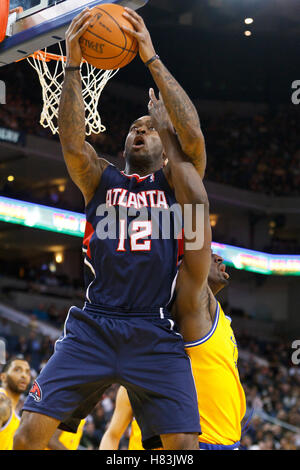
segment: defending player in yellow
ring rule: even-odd
[[[15,410],[19,401],[21,394],[26,391],[31,379],[30,367],[27,361],[18,357],[12,359],[5,364],[2,370],[1,376],[0,399],[0,450],[12,450],[13,444],[13,437],[20,423],[20,419]]]
[[[209,216],[209,206],[206,192],[201,179],[181,150],[176,137],[167,123],[166,111],[162,102],[157,100],[152,90],[149,109],[154,125],[160,134],[164,147],[168,149],[169,160],[173,167],[175,193],[177,201],[181,204],[204,204],[204,242],[202,248],[188,251],[186,239],[184,256],[176,284],[176,295],[172,313],[184,338],[186,351],[190,358],[198,396],[198,402],[202,433],[199,437],[199,449],[229,450],[238,448],[241,435],[241,423],[246,410],[246,402],[237,367],[238,352],[235,338],[231,326],[231,319],[225,315],[215,296],[229,281],[222,258],[211,253],[211,230]],[[124,389],[120,389],[116,410],[118,422],[114,416],[100,444],[100,449],[116,449],[119,441],[111,436],[121,436],[130,422],[130,402],[126,399]],[[138,436],[137,425],[133,424],[130,447],[137,450],[142,448]],[[157,439],[153,444],[153,449],[161,446]],[[121,435],[118,423],[123,426]],[[123,404],[121,409],[119,403]]]

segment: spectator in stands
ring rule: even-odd
[[[297,448],[295,442],[295,436],[291,433],[286,433],[284,437],[281,438],[280,443],[280,449],[283,450],[297,450]]]
[[[50,318],[48,312],[47,314],[46,308],[44,303],[40,303],[37,307],[32,310],[32,313],[36,316],[38,320],[47,321],[49,321]]]
[[[37,335],[36,331],[32,330],[29,334],[29,337],[27,341],[27,345],[25,353],[25,356],[29,358],[28,359],[32,367],[36,370],[38,370],[41,362],[42,360],[41,347],[41,343]]]
[[[88,419],[84,429],[82,438],[80,444],[80,445],[84,447],[88,450],[94,450],[98,449],[100,441],[98,439],[96,435],[96,430],[93,418],[89,417],[88,418]]]
[[[8,338],[12,333],[12,329],[10,324],[6,318],[0,318],[0,335],[5,337]]]
[[[13,350],[11,352],[13,353],[25,355],[27,348],[27,341],[25,336],[21,335],[17,337],[18,338]]]
[[[95,432],[94,434],[100,444],[102,438],[105,431],[106,425],[108,421],[107,416],[105,416],[105,414],[102,402],[99,402],[96,406],[92,414],[95,427]]]
[[[60,326],[61,325],[60,314],[58,309],[56,305],[52,304],[51,304],[48,309],[48,316],[51,321],[52,322],[56,325]],[[64,310],[65,312],[65,309]]]
[[[40,348],[40,353],[43,361],[46,362],[50,358],[53,353],[54,347],[54,341],[48,336],[44,336],[42,339],[41,345]],[[39,367],[40,369],[40,365],[41,365],[40,363]]]

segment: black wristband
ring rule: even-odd
[[[69,67],[65,67],[65,71],[68,72],[66,71],[71,71],[80,70],[80,66],[67,66]]]
[[[147,67],[153,62],[156,60],[160,60],[160,59],[159,55],[155,54],[153,57],[143,64]]]

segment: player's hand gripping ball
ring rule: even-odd
[[[113,70],[124,67],[132,61],[138,52],[139,47],[137,39],[129,32],[134,31],[132,23],[124,17],[126,11],[122,6],[115,4],[101,4],[90,10],[92,18],[88,27],[79,40],[83,58],[89,63],[98,69],[109,70]]]

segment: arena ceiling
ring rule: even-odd
[[[145,19],[158,24],[174,24],[178,23],[189,24],[204,31],[232,32],[246,29],[244,19],[249,17],[254,19],[254,23],[251,26],[252,31],[281,34],[286,35],[300,34],[300,4],[299,0],[183,0],[150,0],[148,5],[143,10],[143,15]]]

